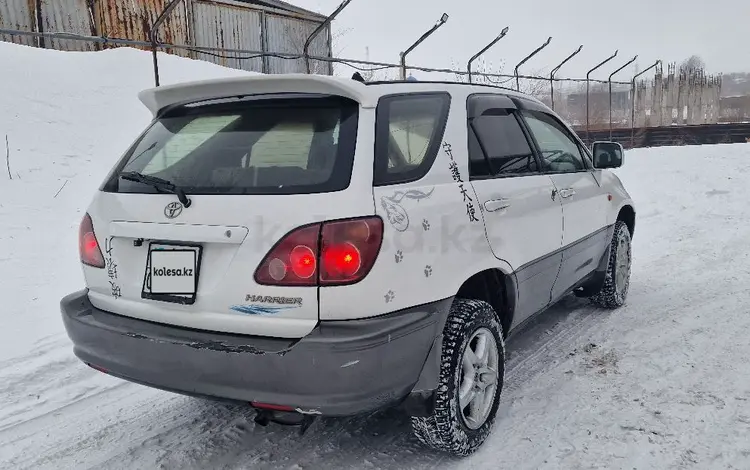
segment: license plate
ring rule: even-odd
[[[152,243],[149,247],[142,297],[157,300],[190,304],[194,303],[196,295],[200,262],[201,246],[187,246]]]

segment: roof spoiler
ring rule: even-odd
[[[144,90],[138,94],[140,101],[150,110],[154,117],[167,107],[198,101],[253,95],[288,93],[323,94],[346,97],[358,102],[363,108],[376,108],[377,98],[367,91],[367,85],[356,80],[318,75],[296,74],[287,74],[265,75],[259,74],[244,76],[191,82],[157,87]]]

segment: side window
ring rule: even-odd
[[[450,102],[450,95],[446,93],[431,93],[388,96],[380,99],[376,114],[375,171],[374,185],[391,184],[417,180],[427,174],[435,159],[444,133]]]
[[[572,138],[564,127],[552,117],[544,113],[533,111],[526,111],[524,114],[525,120],[541,151],[543,170],[560,173],[582,171],[587,169],[582,152],[577,142]]]
[[[520,176],[526,174],[538,172],[537,161],[515,113],[511,110],[499,109],[492,109],[489,114],[484,114],[473,119],[470,124],[469,135],[470,176],[474,178]]]

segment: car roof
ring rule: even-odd
[[[364,82],[349,78],[312,74],[249,74],[244,76],[186,82],[147,89],[140,92],[138,96],[141,101],[155,116],[168,107],[185,103],[259,94],[286,93],[303,93],[330,94],[342,96],[355,100],[364,108],[375,108],[380,97],[391,94],[436,91],[445,91],[453,94],[494,93],[530,100],[542,104],[539,100],[531,96],[513,90],[492,85],[434,81],[388,81]]]

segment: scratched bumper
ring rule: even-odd
[[[399,402],[411,392],[417,382],[437,384],[432,363],[438,352],[440,333],[450,303],[449,299],[440,302],[366,320],[322,321],[307,337],[295,340],[206,332],[159,324],[114,314],[97,309],[88,301],[87,290],[68,295],[60,301],[65,328],[74,345],[74,354],[87,364],[126,380],[177,393],[246,402],[258,402],[288,406],[331,416],[346,416],[374,410]],[[422,369],[430,371],[427,378]]]

